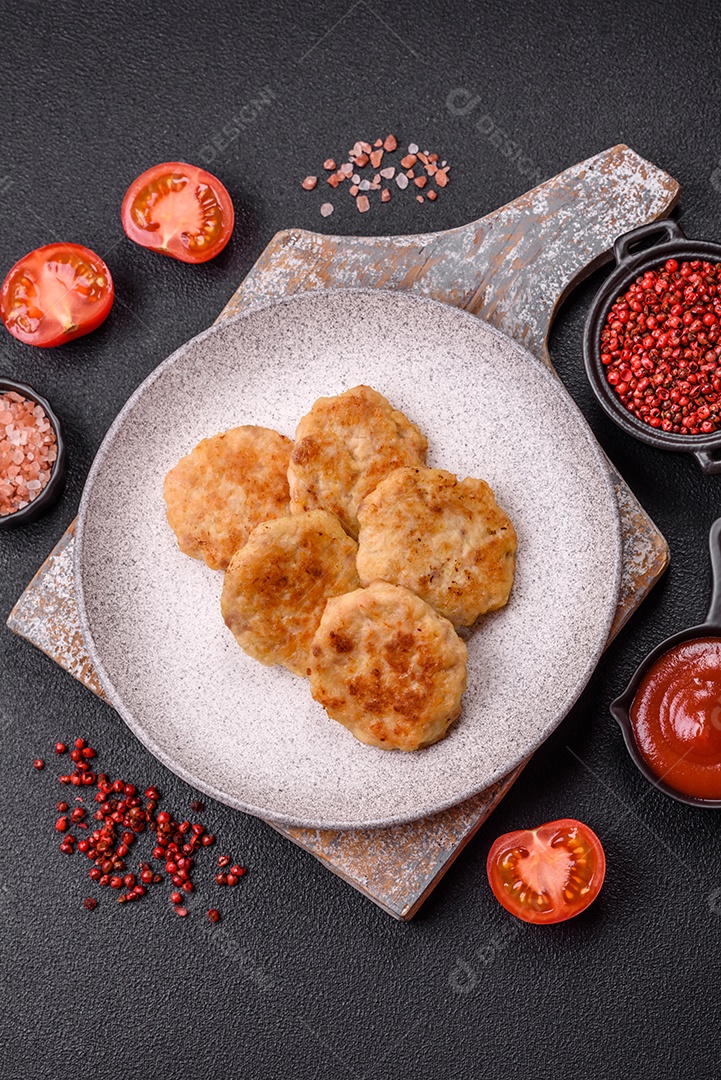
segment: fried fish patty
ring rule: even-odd
[[[400,466],[423,465],[428,442],[416,426],[401,412],[394,409],[384,396],[367,386],[358,386],[334,397],[319,398],[299,423],[288,472],[292,514],[319,507],[328,510],[337,516],[348,533],[356,539],[358,532],[357,510],[362,499],[373,490],[384,476]]]
[[[378,581],[369,587],[329,600],[312,643],[309,668],[312,696],[323,705],[330,716],[345,726],[359,741],[383,749],[417,750],[441,739],[461,712],[461,699],[466,686],[467,649],[449,622],[406,588]]]
[[[517,538],[512,523],[497,504],[492,490],[484,480],[470,478],[460,481],[448,471],[424,468],[399,468],[386,477],[363,502],[359,510],[359,531],[358,572],[364,586],[378,579],[406,586],[457,626],[471,625],[479,615],[506,605],[514,579]]]
[[[336,517],[322,509],[267,522],[257,526],[244,546],[235,554],[225,575],[220,607],[224,620],[239,644],[249,655],[266,665],[281,664],[296,674],[307,676],[310,646],[328,599],[360,587],[355,562],[357,545],[344,531]]]
[[[289,514],[288,465],[293,444],[288,438],[271,429],[257,426],[241,426],[202,441],[166,475],[164,489],[168,522],[175,533],[181,551],[194,558],[204,560],[211,569],[225,569],[235,553],[246,541],[253,528],[261,522]]]

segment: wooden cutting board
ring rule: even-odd
[[[410,291],[462,308],[492,323],[550,365],[547,344],[551,321],[561,301],[581,278],[609,259],[615,236],[669,214],[680,194],[679,185],[668,175],[621,144],[578,164],[480,220],[446,232],[393,237],[334,237],[292,229],[277,233],[218,317],[224,319],[256,303],[309,289],[360,287]],[[499,783],[459,805],[430,818],[385,829],[329,831],[271,826],[314,856],[397,919],[410,919],[522,770],[523,765]],[[101,697],[105,697],[80,632],[73,580],[73,523],[28,586],[8,618],[8,627],[34,644]],[[617,493],[623,533],[623,580],[611,638],[616,635],[663,573],[669,559],[666,541],[609,462]]]

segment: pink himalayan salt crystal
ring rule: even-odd
[[[57,442],[55,433],[42,407],[35,402],[24,398],[18,393],[13,391],[0,394],[0,517],[5,517],[24,508],[37,498],[49,481],[54,463],[57,458]]]

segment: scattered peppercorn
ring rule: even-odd
[[[38,758],[34,760],[33,765],[36,770],[41,771],[44,769],[45,763],[43,759]]]
[[[152,839],[152,857],[163,862],[166,873],[175,887],[169,898],[180,915],[187,915],[187,908],[178,908],[184,897],[196,891],[192,876],[197,849],[210,846],[215,842],[215,836],[207,833],[202,823],[175,819],[168,810],[157,810],[159,795],[157,787],[151,785],[144,789],[145,805],[135,785],[119,778],[111,781],[106,774],[92,772],[87,763],[98,755],[82,738],[77,738],[70,755],[75,767],[73,773],[59,776],[61,784],[98,786],[92,800],[99,806],[92,815],[98,826],[80,841],[67,832],[71,821],[80,829],[88,829],[85,807],[77,806],[68,814],[68,803],[62,799],[55,805],[61,815],[55,822],[56,831],[65,834],[59,846],[62,853],[72,855],[76,850],[92,862],[88,877],[102,887],[109,887],[118,891],[117,901],[122,904],[137,902],[147,894],[147,886],[161,884],[167,878],[153,870],[147,862],[140,863],[137,874],[127,869],[125,861],[141,833],[148,832]],[[205,809],[202,800],[195,799],[190,803],[194,813]],[[87,910],[93,910],[98,901],[90,898],[84,902]],[[66,753],[67,745],[57,742],[56,753]],[[221,865],[229,865],[230,856],[220,856]],[[34,766],[42,768],[45,762],[38,758]],[[83,797],[77,794],[75,803],[83,803]]]
[[[90,911],[94,910],[97,906],[97,901],[93,898],[89,897],[84,900],[84,907]]]
[[[220,915],[217,909],[209,909],[207,913],[208,918],[211,922],[216,923],[220,920]]]

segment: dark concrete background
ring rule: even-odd
[[[703,617],[709,590],[707,530],[720,509],[721,478],[703,478],[692,460],[651,450],[617,432],[595,404],[581,368],[581,323],[604,270],[578,288],[558,316],[551,345],[552,360],[608,453],[669,540],[673,561],[668,575],[605,656],[580,701],[412,923],[400,926],[263,824],[215,804],[204,815],[227,848],[251,868],[242,886],[223,898],[222,937],[200,918],[175,919],[162,891],[134,908],[121,909],[108,898],[90,915],[81,906],[89,884],[79,862],[56,852],[54,740],[82,733],[98,747],[109,770],[138,782],[158,782],[170,805],[182,810],[193,794],[148,755],[113,712],[27,644],[0,629],[1,813],[4,1076],[80,1080],[99,1077],[280,1077],[719,1076],[720,817],[682,807],[649,790],[630,762],[606,708],[643,654],[662,637]],[[167,354],[212,321],[276,230],[291,225],[334,232],[399,233],[462,225],[520,194],[534,182],[622,140],[671,173],[684,187],[679,213],[689,235],[721,241],[721,141],[718,54],[721,14],[717,3],[484,2],[316,3],[24,3],[6,0],[0,9],[2,136],[0,155],[0,275],[33,247],[58,239],[82,242],[108,258],[119,300],[106,324],[92,335],[56,351],[33,350],[0,332],[0,372],[28,381],[49,396],[68,428],[70,464],[69,488],[55,512],[34,526],[0,536],[0,613],[3,617],[75,514],[85,476],[108,425],[133,389]],[[590,822],[606,845],[609,876],[600,899],[583,917],[556,928],[532,928],[516,922],[495,903],[485,882],[484,861],[490,842],[502,831],[568,814]],[[145,252],[122,237],[119,206],[129,182],[146,167],[169,158],[209,164],[231,191],[238,212],[234,238],[219,259],[197,269]],[[328,223],[318,216],[319,197],[302,192],[297,181],[362,136],[389,131],[437,150],[453,164],[452,184],[434,206],[400,198],[361,217],[344,195]],[[526,158],[525,173],[444,103],[453,87],[480,94],[484,111]],[[208,907],[212,892],[204,885],[192,909]],[[41,775],[30,764],[38,753],[50,761]]]

